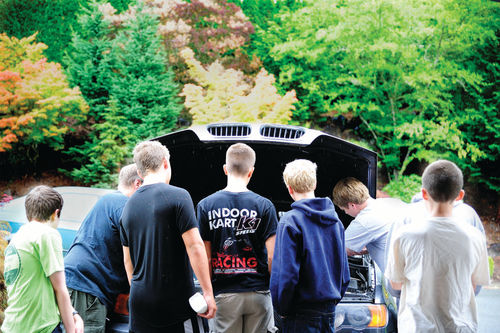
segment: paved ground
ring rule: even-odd
[[[476,299],[478,308],[479,322],[479,333],[483,333],[500,332],[500,283],[497,283],[490,286],[483,288],[480,293]]]

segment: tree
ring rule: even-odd
[[[66,49],[71,41],[72,31],[78,30],[78,26],[77,17],[81,10],[87,8],[87,1],[77,0],[40,0],[36,1],[14,0],[2,0],[0,3],[0,32],[3,32],[10,36],[19,38],[28,37],[38,32],[38,40],[42,42],[48,46],[45,53],[48,60],[61,63]],[[110,3],[116,7],[120,12],[127,9],[130,3],[136,1],[130,0],[110,0]]]
[[[404,174],[410,164],[415,161],[430,161],[436,158],[449,158],[470,166],[485,158],[492,150],[468,135],[468,127],[479,125],[469,117],[471,109],[486,117],[488,123],[497,123],[498,116],[485,108],[485,104],[476,99],[490,83],[472,68],[467,56],[488,40],[498,47],[498,41],[494,33],[498,31],[498,4],[476,0],[468,2],[445,0],[395,2],[390,0],[366,1],[321,1],[307,2],[305,7],[293,12],[283,12],[279,19],[280,25],[272,22],[266,39],[271,42],[260,44],[271,48],[259,50],[259,54],[269,54],[274,62],[273,68],[283,89],[296,89],[300,102],[293,118],[302,121],[324,122],[327,117],[343,117],[358,124],[358,133],[369,139],[376,146],[385,169],[390,179]],[[500,129],[483,124],[482,130],[496,138]],[[455,97],[458,93],[468,96],[466,103],[458,104]]]
[[[113,46],[113,41],[110,36],[111,35],[110,22],[105,20],[104,15],[101,10],[101,5],[96,1],[92,1],[87,8],[83,9],[78,18],[79,27],[73,33],[72,39],[67,52],[64,58],[64,63],[67,69],[68,77],[71,84],[79,87],[85,99],[90,107],[89,114],[89,126],[93,124],[101,121],[108,107],[108,103],[110,99],[111,78],[114,64],[116,60],[116,50]]]
[[[248,42],[254,30],[253,26],[238,6],[225,0],[195,0],[191,1],[157,0],[144,0],[144,11],[154,14],[159,20],[158,31],[162,39],[168,54],[167,60],[176,74],[177,81],[183,83],[189,82],[187,68],[179,54],[179,50],[188,47],[192,49],[201,63],[206,64],[213,63],[216,59],[226,67],[237,68],[247,73],[257,74],[261,64],[257,58],[250,58],[239,49]],[[110,5],[104,10],[106,17],[118,31],[124,23],[136,16],[137,7],[132,7],[125,13],[118,15]]]
[[[173,72],[165,64],[166,55],[160,38],[157,33],[158,23],[156,17],[146,12],[139,6],[134,19],[126,22],[123,30],[118,33],[115,44],[120,51],[112,78],[111,95],[120,109],[120,113],[127,119],[125,125],[130,133],[138,140],[150,138],[163,134],[171,130],[177,121],[177,117],[182,107],[177,96],[179,87],[175,82]]]
[[[186,84],[181,94],[186,98],[185,105],[193,117],[193,124],[202,124],[219,121],[234,122],[259,122],[286,123],[290,121],[294,104],[297,100],[294,91],[287,92],[283,97],[278,94],[276,89],[273,85],[275,80],[273,75],[269,75],[265,70],[261,70],[254,80],[245,76],[242,72],[231,69],[226,69],[218,62],[212,63],[206,70],[201,63],[194,58],[194,52],[189,49],[185,49],[180,53],[189,67],[189,73],[192,79],[196,81],[198,85]]]
[[[80,166],[68,172],[73,178],[83,182],[104,185],[113,181],[113,175],[130,155],[134,144],[138,141],[151,138],[170,131],[175,124],[181,108],[178,96],[178,86],[174,83],[172,71],[165,66],[166,57],[161,40],[157,34],[158,20],[152,15],[143,11],[143,6],[136,7],[137,14],[115,29],[103,13],[114,8],[94,2],[89,9],[80,17],[81,31],[73,37],[72,52],[68,57],[68,70],[72,75],[73,83],[81,86],[92,110],[89,125],[89,134],[84,143],[69,150],[70,154],[78,161]]]
[[[25,148],[36,152],[38,144],[46,144],[56,150],[64,148],[64,136],[74,129],[73,125],[84,118],[88,108],[77,88],[70,89],[66,77],[63,73],[59,64],[48,62],[43,56],[46,45],[39,43],[35,43],[35,35],[23,39],[11,38],[4,34],[0,34],[0,153],[9,150]]]

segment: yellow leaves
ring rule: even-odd
[[[275,80],[274,76],[262,69],[255,78],[250,77],[239,71],[232,69],[225,69],[217,60],[206,68],[195,58],[192,50],[186,48],[179,52],[189,68],[189,75],[197,84],[186,84],[181,94],[185,99],[185,105],[193,118],[193,124],[203,124],[213,122],[253,122],[286,123],[290,121],[295,102],[297,102],[295,91],[289,91],[282,97],[274,86]]]

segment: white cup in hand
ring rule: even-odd
[[[189,303],[192,308],[196,313],[200,313],[201,314],[206,313],[208,306],[206,301],[201,293],[198,292],[189,298]]]

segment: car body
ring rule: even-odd
[[[279,215],[289,210],[292,201],[282,179],[282,173],[287,163],[300,158],[308,159],[316,163],[318,184],[315,192],[318,197],[331,197],[333,187],[340,179],[350,176],[358,178],[368,187],[371,196],[375,197],[376,191],[377,158],[374,152],[320,131],[294,126],[266,124],[224,123],[192,127],[188,129],[171,133],[154,139],[168,147],[171,156],[172,178],[170,183],[186,189],[191,195],[195,205],[203,198],[225,187],[227,181],[222,167],[225,162],[225,154],[228,147],[237,142],[246,143],[254,149],[257,157],[254,173],[248,187],[255,192],[266,197],[272,201]],[[349,257],[351,281],[344,297],[336,309],[336,327],[338,332],[389,332],[396,331],[396,305],[384,287],[383,275],[368,255]],[[122,322],[114,321],[110,327],[111,332],[126,332],[127,328],[121,316]],[[346,228],[353,219],[337,209],[340,218]],[[279,327],[279,316],[275,317]]]
[[[100,198],[104,195],[114,190],[108,189],[73,186],[54,187],[54,189],[63,197],[64,202],[59,221],[58,228],[62,238],[63,246],[63,253],[66,254],[74,239],[79,228],[85,217]],[[10,231],[12,234],[18,231],[21,225],[28,222],[26,217],[24,204],[26,196],[22,196],[5,203],[0,206],[0,221],[7,222],[10,227]]]

